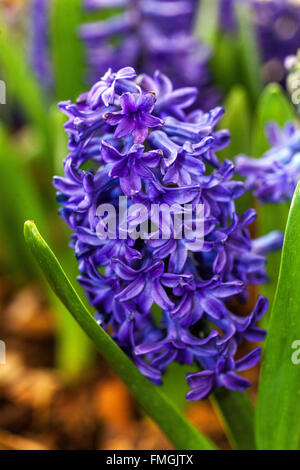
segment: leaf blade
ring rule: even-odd
[[[82,7],[82,0],[55,0],[51,1],[50,18],[51,45],[53,64],[56,86],[57,100],[75,99],[85,90],[84,75],[84,67],[83,46],[78,33],[78,28],[83,18]]]
[[[40,87],[33,74],[25,53],[21,46],[17,43],[17,39],[0,18],[0,62],[7,85],[7,92],[15,96],[22,108],[26,116],[33,125],[37,132],[37,136],[43,149],[49,150],[51,146],[51,138],[47,118],[47,104]],[[45,156],[44,164],[48,167],[49,163]]]
[[[242,2],[236,2],[235,9],[239,26],[239,33],[237,39],[239,48],[240,64],[245,85],[254,104],[257,100],[263,87],[261,68],[261,61],[258,44],[251,12],[252,6]]]
[[[248,392],[235,392],[224,389],[219,389],[214,392],[211,398],[212,403],[223,424],[227,437],[234,449],[239,450],[256,450],[254,428],[254,407],[249,395]]]
[[[256,415],[256,430],[257,444],[260,449],[282,450],[299,449],[300,441],[300,403],[299,398],[300,368],[292,363],[291,357],[293,352],[292,345],[294,341],[300,339],[300,318],[299,314],[300,296],[299,282],[300,262],[299,252],[300,240],[300,185],[298,185],[292,203],[288,219],[283,250],[278,284],[273,308],[270,320],[269,332],[267,338],[260,382]]]
[[[0,213],[0,218],[3,220],[1,233],[7,254],[11,253],[11,267],[17,277],[23,280],[37,273],[24,246],[24,241],[22,235],[22,227],[24,218],[31,217],[38,217],[44,230],[47,226],[43,208],[43,201],[41,197],[35,181],[25,161],[4,127],[0,126],[0,171],[2,179],[1,184]],[[22,259],[22,263],[20,266],[20,259]]]

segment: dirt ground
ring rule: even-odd
[[[136,402],[122,383],[99,356],[94,368],[81,375],[75,382],[66,383],[54,367],[54,351],[55,329],[53,321],[53,312],[48,308],[38,287],[31,285],[17,289],[11,289],[10,280],[2,278],[0,282],[0,338],[5,341],[7,350],[6,365],[0,365],[0,449],[58,449],[67,450],[71,449],[142,450],[172,449],[172,446],[154,423],[143,414]],[[230,448],[222,429],[221,424],[207,399],[190,405],[186,411],[188,418],[224,450]],[[251,371],[251,378],[256,384],[258,371]],[[255,395],[255,385],[251,391]]]

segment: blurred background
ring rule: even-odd
[[[57,104],[60,100],[75,99],[102,75],[111,64],[117,69],[125,65],[133,65],[139,71],[153,72],[157,68],[167,72],[177,86],[193,85],[199,88],[199,106],[207,109],[224,103],[227,111],[220,126],[231,129],[232,141],[222,157],[232,158],[240,152],[259,156],[268,147],[262,130],[269,117],[262,109],[271,109],[280,125],[294,115],[285,88],[286,71],[284,61],[286,56],[295,54],[300,46],[300,2],[217,0],[136,0],[0,0],[0,173],[0,340],[6,344],[6,356],[0,365],[0,449],[172,449],[170,444],[151,420],[145,416],[125,387],[95,351],[92,345],[45,283],[23,240],[23,222],[33,218],[42,234],[54,250],[79,292],[80,288],[76,282],[77,266],[72,250],[68,248],[69,233],[59,215],[51,178],[63,172],[63,160],[67,153],[67,138],[63,130],[64,118],[58,111]],[[223,449],[229,448],[218,418],[209,400],[187,405],[184,397],[186,390],[183,367],[175,365],[167,375],[163,388],[176,405],[184,410],[192,422],[209,436]],[[254,385],[250,391],[255,400],[258,370],[249,372]],[[275,279],[279,256],[275,255],[272,263]],[[262,225],[252,230],[264,234],[269,230]],[[277,223],[285,226],[285,209],[281,208],[283,216]],[[169,19],[170,15],[176,17],[176,31]],[[257,293],[253,291],[247,310]],[[248,206],[250,201],[245,199],[242,203]],[[185,4],[184,14],[179,4]]]

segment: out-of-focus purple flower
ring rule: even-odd
[[[272,148],[265,153],[261,158],[256,159],[241,155],[236,158],[236,167],[239,174],[246,177],[245,185],[248,190],[253,192],[255,196],[259,199],[261,203],[278,203],[292,199],[296,186],[300,179],[300,131],[291,123],[287,123],[282,130],[276,123],[270,123],[267,128],[267,135]]]
[[[50,58],[49,43],[49,16],[50,0],[30,0],[30,26],[29,24],[31,39],[30,37],[29,57],[33,70],[38,81],[43,88],[47,90],[51,88],[53,81],[53,76]]]
[[[87,59],[90,69],[90,82],[95,83],[113,63],[113,72],[129,64],[139,71],[143,71],[152,74],[158,69],[171,77],[176,86],[196,86],[201,92],[199,99],[203,108],[209,108],[215,105],[218,99],[217,94],[214,90],[209,89],[210,76],[208,68],[208,61],[210,57],[210,52],[208,48],[197,40],[193,35],[194,20],[197,13],[199,0],[124,0],[115,0],[114,2],[85,0],[84,5],[88,11],[99,10],[105,12],[106,8],[116,7],[115,15],[111,11],[108,18],[100,21],[85,23],[80,29],[80,35],[86,45],[87,53]]]
[[[285,76],[284,61],[287,56],[295,54],[300,46],[300,6],[293,1],[289,0],[221,0],[220,7],[220,28],[227,33],[234,34],[238,31],[238,26],[235,9],[238,4],[248,4],[251,8],[252,12],[253,24],[257,38],[263,65],[263,71],[266,81],[275,81],[282,82]]]
[[[71,244],[79,263],[79,281],[97,312],[96,319],[100,326],[108,330],[116,342],[134,362],[143,374],[159,385],[170,363],[192,364],[196,361],[204,371],[188,376],[188,382],[195,390],[188,393],[188,399],[201,399],[217,387],[224,386],[230,389],[242,390],[250,384],[235,373],[255,365],[259,358],[259,348],[242,360],[234,360],[242,340],[257,341],[264,338],[264,331],[257,327],[257,322],[267,310],[267,300],[261,296],[250,316],[239,316],[231,311],[231,300],[245,300],[248,283],[265,282],[265,252],[279,245],[279,234],[274,234],[252,241],[248,229],[255,217],[255,211],[250,210],[239,216],[234,201],[244,193],[243,183],[233,180],[235,170],[232,161],[219,162],[216,152],[229,144],[228,131],[214,130],[224,111],[221,107],[206,112],[193,109],[197,91],[190,87],[176,89],[167,77],[158,72],[152,77],[145,75],[136,78],[133,69],[127,67],[113,74],[109,70],[89,92],[82,94],[74,105],[69,100],[60,104],[60,110],[69,117],[65,127],[69,137],[69,153],[64,162],[65,176],[53,178],[58,200],[62,207],[61,215],[72,230]],[[185,228],[197,226],[198,222],[203,222],[202,238],[191,237]],[[198,206],[204,210],[195,213]]]

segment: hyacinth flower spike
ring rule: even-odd
[[[232,312],[231,301],[246,300],[248,284],[266,282],[264,253],[278,247],[282,241],[281,235],[276,233],[252,241],[248,228],[255,218],[255,210],[237,215],[235,202],[244,192],[244,183],[233,180],[235,169],[232,161],[219,162],[217,151],[229,144],[229,132],[214,128],[225,111],[220,107],[206,112],[195,108],[196,90],[190,87],[177,89],[166,76],[159,72],[137,76],[130,66],[114,73],[110,70],[87,92],[80,96],[76,103],[65,101],[59,105],[68,118],[65,128],[69,136],[69,152],[64,162],[65,176],[54,178],[61,215],[72,230],[71,244],[79,263],[79,280],[96,312],[99,328],[104,328],[144,374],[156,384],[160,384],[171,362],[198,364],[200,373],[188,376],[188,384],[196,389],[188,394],[188,400],[202,398],[221,385],[233,390],[243,390],[251,384],[236,373],[256,364],[261,356],[258,347],[243,359],[235,360],[243,340],[255,341],[263,339],[265,333],[257,327],[257,322],[266,311],[268,303],[264,297],[260,297],[252,313],[245,317]],[[201,238],[195,229],[201,223]],[[160,312],[158,319],[153,310]]]

